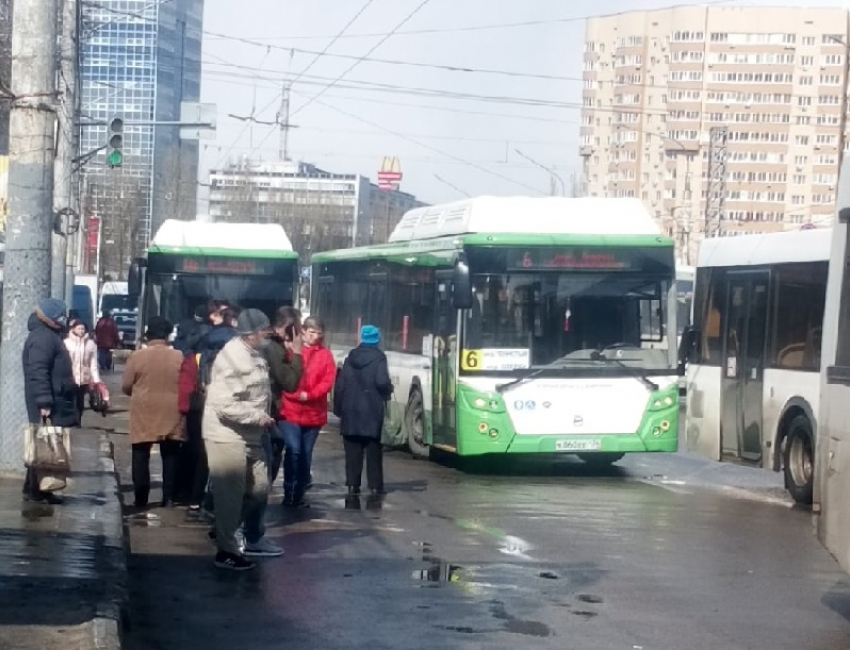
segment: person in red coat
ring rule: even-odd
[[[310,317],[303,324],[302,376],[296,391],[283,393],[281,414],[284,420],[278,424],[285,444],[284,469],[284,505],[291,507],[310,507],[304,500],[304,494],[310,481],[313,450],[320,430],[328,421],[328,397],[336,378],[336,364],[330,351],[323,346],[324,324],[320,318]]]
[[[102,316],[97,322],[95,329],[95,341],[98,352],[98,359],[99,369],[103,371],[112,369],[112,350],[117,349],[121,346],[121,339],[118,327],[116,322],[109,311],[104,311]]]

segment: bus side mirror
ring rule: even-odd
[[[137,301],[141,295],[142,291],[142,276],[143,260],[137,259],[131,263],[128,274],[128,294],[131,300]]]
[[[453,290],[452,299],[453,307],[457,309],[470,309],[473,305],[473,297],[471,277],[468,265],[464,257],[460,255],[455,264],[453,274]]]
[[[681,335],[681,340],[679,345],[677,369],[679,376],[684,376],[687,364],[692,357],[698,340],[699,331],[695,328],[691,326],[686,326]]]

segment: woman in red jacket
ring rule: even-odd
[[[320,318],[310,317],[304,321],[303,328],[302,375],[297,391],[283,394],[281,414],[284,420],[279,425],[285,443],[284,470],[284,505],[292,507],[310,507],[304,500],[304,493],[310,481],[312,454],[320,429],[327,423],[328,397],[336,378],[336,366],[332,353],[323,346],[324,325]]]

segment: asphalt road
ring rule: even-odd
[[[465,471],[448,463],[425,463],[395,451],[384,458],[390,494],[383,500],[346,504],[340,439],[331,428],[319,437],[311,510],[283,511],[278,486],[269,511],[269,535],[286,547],[284,558],[263,560],[259,571],[237,575],[214,569],[204,526],[186,523],[184,510],[158,511],[155,519],[128,521],[131,537],[131,630],[126,639],[129,650],[248,648],[348,649],[413,648],[542,648],[654,650],[751,649],[837,650],[850,647],[850,582],[812,536],[810,513],[790,507],[781,491],[779,477],[768,472],[708,462],[685,454],[630,456],[620,468],[594,472],[572,457],[504,465],[493,471]],[[114,431],[119,465],[127,481],[126,413],[106,420],[103,428]]]

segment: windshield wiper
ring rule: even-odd
[[[640,381],[652,391],[656,391],[659,389],[659,385],[652,381],[643,373],[627,365],[620,360],[615,358],[609,358],[602,352],[596,352],[592,357],[593,359],[613,363],[626,370],[634,377]]]
[[[530,380],[548,370],[560,364],[568,363],[572,362],[583,363],[590,361],[590,359],[567,359],[562,357],[539,368],[530,373],[517,378],[503,384],[500,384],[495,387],[497,392],[502,393],[506,390],[525,381]]]

